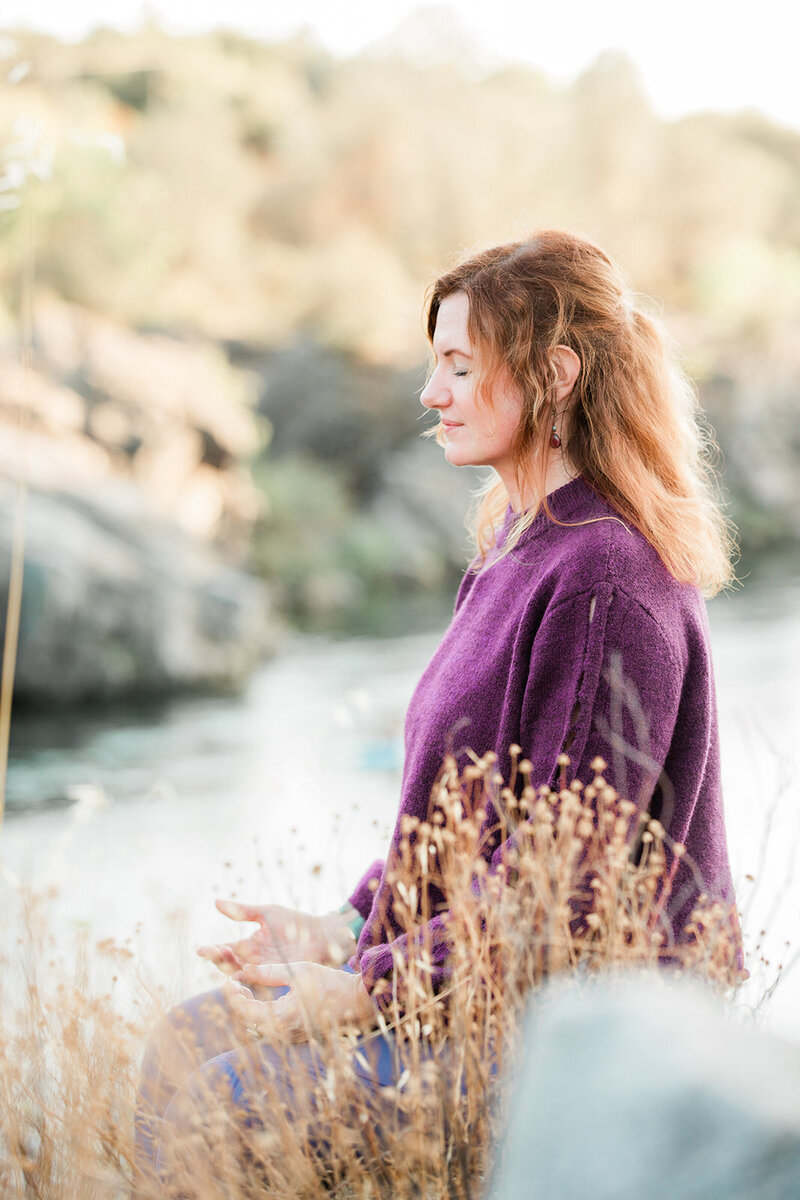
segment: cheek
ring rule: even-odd
[[[519,390],[508,380],[504,380],[493,390],[490,408],[484,408],[485,415],[490,419],[489,423],[498,433],[502,432],[504,438],[513,437],[522,419],[523,401]]]
[[[515,398],[510,398],[498,408],[496,415],[496,436],[498,441],[503,443],[504,447],[510,447],[514,441],[521,422],[522,410],[520,402]]]

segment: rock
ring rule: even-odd
[[[524,1058],[511,1099],[511,1116],[502,1164],[489,1191],[492,1200],[691,1200],[794,1200],[800,1193],[800,1048],[726,1021],[719,1005],[689,984],[628,977],[589,985],[552,988],[538,1000],[526,1023]]]
[[[366,364],[350,356],[300,338],[282,350],[261,357],[243,346],[231,348],[232,361],[259,373],[263,382],[258,409],[269,420],[273,433],[271,448],[277,456],[301,453],[335,467],[359,501],[366,501],[382,488],[382,466],[387,453],[404,446],[419,433],[421,409],[418,397],[425,376],[421,368],[399,370]]]
[[[90,491],[50,493],[34,489],[28,494],[25,515],[26,556],[15,694],[17,701],[56,704],[101,700],[137,693],[156,693],[190,688],[236,686],[274,645],[278,630],[266,585],[224,563],[207,547],[149,511],[138,488],[110,480]],[[0,488],[0,603],[5,616],[16,492],[4,484]]]
[[[5,610],[17,479],[29,487],[26,517],[26,560],[15,694],[18,701],[59,704],[189,688],[237,685],[273,644],[277,630],[269,589],[238,568],[249,556],[252,529],[263,508],[246,463],[264,435],[250,404],[255,398],[253,377],[229,364],[219,347],[130,331],[107,318],[37,294],[32,348],[21,363],[12,351],[0,349],[0,596]]]
[[[125,329],[116,322],[42,294],[36,301],[32,352],[26,366],[18,363],[16,350],[0,348],[0,476],[16,479],[22,456],[27,482],[45,491],[62,490],[76,492],[113,479],[135,483],[143,492],[148,505],[192,535],[223,547],[228,560],[246,560],[252,529],[261,512],[261,497],[246,466],[267,435],[268,425],[254,413],[257,380],[252,375],[229,364],[218,346]],[[25,444],[19,439],[20,413],[24,414]]]

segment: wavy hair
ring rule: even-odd
[[[512,448],[519,482],[525,481],[539,501],[518,517],[501,551],[508,554],[542,508],[555,521],[546,499],[545,480],[558,381],[552,351],[561,344],[571,348],[580,360],[580,371],[563,413],[562,440],[569,465],[651,543],[674,579],[696,585],[711,596],[733,581],[734,534],[719,505],[713,461],[717,451],[712,432],[704,422],[694,387],[680,368],[674,348],[660,325],[638,307],[619,268],[596,244],[567,232],[549,229],[524,240],[479,252],[440,277],[428,291],[427,332],[432,344],[441,301],[459,291],[469,299],[468,332],[476,354],[476,380],[479,399],[491,406],[492,381],[505,370],[522,395],[522,415]],[[495,532],[509,501],[504,484],[494,477],[480,490],[471,525],[482,565],[495,541]]]

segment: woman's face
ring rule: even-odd
[[[477,397],[475,383],[475,352],[467,332],[469,303],[467,293],[456,292],[445,298],[438,310],[433,344],[435,367],[421,395],[421,402],[426,408],[438,411],[441,423],[440,427],[447,461],[456,466],[492,466],[505,482],[513,479],[515,470],[511,448],[522,415],[522,397],[509,379],[499,378],[493,381],[486,403]]]

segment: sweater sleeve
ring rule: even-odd
[[[643,605],[610,583],[604,583],[567,599],[548,612],[535,637],[520,723],[520,745],[533,765],[532,783],[536,786],[555,782],[558,756],[566,752],[571,760],[570,776],[587,783],[593,774],[590,764],[598,754],[608,763],[607,777],[618,792],[642,807],[649,803],[664,766],[673,737],[685,673],[675,635],[669,638]]]
[[[366,871],[348,898],[348,903],[366,920],[369,916],[372,906],[374,894],[384,869],[384,860],[375,860]]]
[[[546,610],[533,640],[528,677],[521,703],[518,740],[524,755],[531,760],[533,786],[555,783],[559,754],[566,752],[571,758],[570,778],[592,779],[591,763],[598,754],[608,762],[607,778],[619,792],[641,806],[649,806],[663,775],[680,703],[683,671],[677,651],[650,613],[640,603],[605,581],[581,593],[569,596]],[[380,1005],[383,996],[392,999],[393,964],[410,953],[407,936],[368,949],[361,958],[361,970],[366,985]],[[432,949],[435,987],[447,981],[447,919],[440,915],[413,939]],[[511,838],[494,849],[490,868],[497,871],[514,842]],[[495,747],[502,758],[508,747]]]

